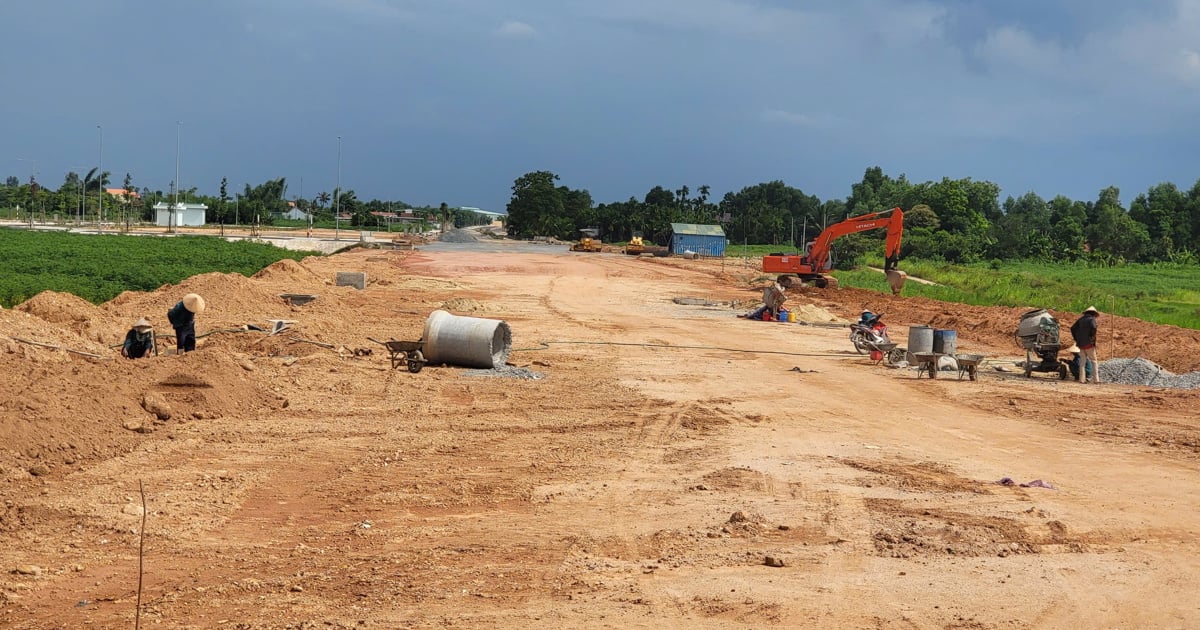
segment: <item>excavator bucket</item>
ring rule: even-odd
[[[894,269],[891,269],[886,272],[887,280],[891,288],[893,295],[900,295],[903,287],[907,280],[907,276],[906,272]]]

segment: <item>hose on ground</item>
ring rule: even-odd
[[[732,352],[752,354],[766,354],[807,357],[850,358],[863,358],[859,355],[854,355],[823,353],[807,353],[772,350],[763,350],[696,345],[680,345],[649,343],[627,342],[593,341],[556,340],[549,341],[541,340],[538,347],[514,349],[513,352],[549,350],[551,345],[591,345],[641,347],[686,350],[698,350]]]

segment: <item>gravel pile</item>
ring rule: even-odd
[[[443,242],[458,243],[468,243],[475,242],[479,240],[477,233],[473,230],[461,229],[456,229],[444,233],[440,235],[439,240]]]
[[[1099,363],[1099,370],[1100,378],[1102,382],[1176,389],[1192,389],[1200,387],[1200,372],[1193,372],[1181,375],[1177,375],[1148,360],[1139,358],[1135,359],[1115,359]]]
[[[544,378],[544,374],[527,369],[507,365],[502,367],[493,369],[472,369],[465,372],[466,376],[475,376],[497,378],[510,378],[526,380],[539,380]]]

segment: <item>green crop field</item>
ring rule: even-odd
[[[244,241],[231,243],[214,237],[175,237],[171,238],[119,235],[84,235],[59,232],[34,232],[16,229],[0,229],[0,263],[5,270],[0,276],[0,305],[11,307],[45,290],[71,293],[94,303],[106,301],[127,290],[151,291],[167,283],[175,283],[197,274],[216,271],[241,273],[248,276],[283,258],[298,259],[319,253],[288,251],[268,245]]]
[[[1091,305],[1100,310],[1157,323],[1200,330],[1200,268],[1193,265],[1157,264],[1094,267],[1083,264],[1014,263],[957,265],[908,259],[901,261],[900,267],[910,275],[935,282],[939,286],[930,286],[909,281],[904,290],[904,295],[917,295],[945,301],[979,305],[994,305],[1050,308],[1077,313]],[[842,285],[890,292],[883,274],[867,269],[839,271],[834,274]]]

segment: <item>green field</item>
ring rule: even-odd
[[[104,302],[127,290],[151,291],[165,284],[178,282],[193,275],[214,271],[239,273],[250,276],[270,264],[284,258],[298,259],[319,253],[290,251],[267,245],[245,241],[231,243],[214,237],[175,237],[171,238],[119,235],[84,235],[59,232],[34,232],[18,229],[0,229],[0,260],[5,270],[0,276],[0,304],[7,308],[24,301],[44,290],[72,293],[94,303]]]
[[[960,265],[904,259],[899,266],[910,275],[935,282],[941,286],[931,286],[909,281],[903,294],[974,305],[994,305],[1047,308],[1077,313],[1090,306],[1118,315],[1134,317],[1151,322],[1200,330],[1200,269],[1192,265],[1155,264],[1094,267],[1083,264],[1012,263]],[[867,269],[834,272],[841,285],[890,292],[883,274]]]

